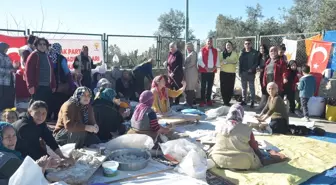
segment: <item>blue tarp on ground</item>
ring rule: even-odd
[[[334,71],[336,71],[336,30],[332,31],[326,31],[324,37],[323,36],[323,41],[332,42],[334,42],[331,53],[330,58],[329,65],[328,63],[328,68],[330,68]]]
[[[331,169],[327,171],[314,177],[303,183],[301,184],[304,185],[335,185],[336,183],[336,177],[329,177],[328,172],[330,172],[335,169]],[[336,133],[326,133],[326,135],[324,136],[309,136],[307,137],[311,138],[336,144]]]

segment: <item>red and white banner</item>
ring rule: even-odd
[[[324,70],[325,70],[327,66],[329,61],[330,53],[332,47],[332,43],[328,42],[318,41],[313,41],[312,46],[311,52],[308,60],[308,64],[311,68],[311,72],[317,73],[321,73],[322,74]]]
[[[89,55],[92,59],[94,63],[99,63],[103,61],[104,59],[102,41],[100,40],[96,40],[66,39],[48,39],[49,43],[51,44],[55,43],[59,43],[62,47],[62,53],[66,58],[67,59],[69,68],[72,69],[72,64],[74,61],[76,56],[80,54],[83,45],[88,46],[89,50]]]
[[[310,55],[309,54],[308,65],[310,66],[311,70],[311,74],[314,75],[314,76],[316,80],[316,84],[317,90],[316,88],[315,96],[319,95],[318,94],[319,89],[321,80],[322,80],[322,74],[324,70],[325,70],[327,66],[329,61],[330,53],[332,47],[332,43],[328,42],[318,41],[312,41],[312,47]]]
[[[19,49],[21,47],[25,45],[26,45],[27,38],[25,37],[15,37],[3,35],[0,35],[0,42],[4,42],[8,44],[10,47],[7,53],[10,58],[11,58],[12,62],[20,62]]]

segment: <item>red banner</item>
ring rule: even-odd
[[[11,58],[12,62],[19,62],[20,60],[19,52],[19,48],[25,45],[26,45],[27,38],[25,37],[19,36],[21,37],[15,37],[3,35],[0,35],[0,42],[4,42],[8,44],[10,47],[7,53],[10,58]]]
[[[26,45],[27,38],[25,37],[15,37],[3,35],[0,35],[0,42],[4,42],[8,44],[10,47],[7,53],[9,57],[10,57],[12,62],[20,62],[19,49],[21,47],[25,45]],[[27,89],[26,83],[23,79],[23,76],[17,73],[16,76],[15,86],[16,88],[16,98],[28,98],[31,96],[30,95]]]
[[[316,88],[315,96],[317,96],[319,91],[320,83],[323,77],[322,74],[323,72],[326,68],[327,67],[330,55],[330,52],[332,47],[332,43],[328,42],[318,41],[312,41],[312,47],[310,55],[308,61],[308,65],[310,66],[311,70],[311,74],[314,75],[314,76],[316,80],[316,84],[317,90]]]
[[[309,64],[311,68],[311,72],[317,73],[321,73],[321,75],[326,68],[327,67],[330,55],[330,52],[332,47],[332,43],[328,42],[318,41],[313,41],[313,43],[309,59],[308,60],[308,66]]]

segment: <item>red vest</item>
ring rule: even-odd
[[[208,65],[208,60],[209,52],[209,48],[206,46],[202,48],[201,51],[203,63],[204,63],[207,68]],[[212,72],[216,73],[217,71],[216,65],[217,65],[218,50],[212,47],[211,50],[212,50],[213,58],[213,67],[216,69]],[[199,72],[204,73],[209,72],[204,68],[202,68],[199,64],[198,67]]]

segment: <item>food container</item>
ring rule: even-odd
[[[109,157],[109,159],[113,161],[117,161],[119,164],[119,170],[124,171],[137,171],[143,169],[147,166],[149,161],[151,157],[150,153],[148,151],[134,148],[124,148],[126,149],[121,149],[113,151]],[[132,160],[126,161],[122,161],[118,160],[119,157],[124,155],[132,155],[134,156],[143,158],[143,160],[139,160],[131,161]]]
[[[117,175],[117,171],[119,166],[119,163],[116,161],[107,161],[102,164],[104,176],[108,177],[112,177]]]

